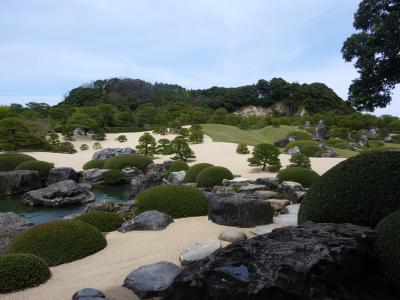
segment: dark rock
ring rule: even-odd
[[[3,253],[6,247],[11,240],[21,233],[31,228],[33,224],[24,218],[18,215],[13,212],[8,212],[4,213],[0,212],[0,255]]]
[[[165,161],[161,164],[154,164],[156,163],[150,164],[147,168],[148,172],[154,172],[159,173],[163,176],[166,176],[169,171],[169,169],[172,163],[172,161]]]
[[[254,194],[258,199],[266,200],[269,199],[276,199],[278,196],[279,195],[275,192],[273,191],[261,190],[259,191],[255,191]]]
[[[336,152],[335,151],[331,149],[327,149],[321,156],[322,157],[331,158],[337,156]]]
[[[66,180],[72,180],[76,182],[78,181],[79,174],[72,168],[66,167],[62,167],[60,168],[55,168],[51,169],[48,175],[46,183],[47,185],[51,185],[51,184]]]
[[[315,130],[314,137],[317,140],[325,140],[327,138],[327,134],[328,132],[326,127],[323,121],[321,120],[320,120]]]
[[[160,185],[167,184],[168,182],[169,181],[165,180],[161,173],[152,171],[148,171],[145,175],[140,177],[138,181],[133,186],[132,197],[134,197],[139,193],[149,188]],[[131,184],[134,183],[132,179]]]
[[[113,212],[115,207],[114,202],[111,200],[100,200],[90,203],[88,203],[85,208],[85,212],[103,211],[108,212]]]
[[[303,187],[300,183],[289,181],[283,181],[280,185],[279,187],[282,192],[283,193],[285,198],[293,202],[293,203],[297,203],[301,202],[302,199],[306,193]]]
[[[134,154],[135,152],[135,150],[131,148],[127,147],[123,148],[105,148],[101,150],[95,152],[92,157],[93,160],[106,160],[119,155]]]
[[[274,142],[274,145],[277,147],[282,148],[287,147],[285,146],[289,143],[289,139],[287,138],[283,138],[285,139],[280,139]]]
[[[118,231],[121,232],[126,232],[136,230],[161,230],[166,228],[169,224],[173,222],[173,218],[167,214],[154,210],[146,211],[138,215],[132,219],[127,221],[122,224]]]
[[[136,202],[133,200],[127,200],[129,201],[119,202],[114,204],[114,212],[115,212],[121,215],[126,216],[132,214],[136,207]]]
[[[105,169],[101,169],[95,168],[93,169],[84,170],[80,173],[82,174],[82,179],[84,183],[96,184],[100,184],[103,183],[103,174],[109,170]]]
[[[107,300],[106,296],[99,290],[92,288],[84,288],[74,293],[73,297],[72,295],[72,300]]]
[[[136,167],[126,166],[121,171],[125,176],[125,178],[129,181],[130,181],[134,178],[140,175],[142,175],[142,171]]]
[[[265,185],[267,189],[274,189],[278,187],[279,185],[279,181],[277,178],[273,177],[264,177],[262,178],[258,178],[255,180],[255,184],[260,185]]]
[[[72,180],[66,180],[51,185],[45,188],[40,189],[28,192],[24,194],[21,201],[26,205],[35,206],[46,206],[53,207],[64,206],[81,203],[85,203],[90,202],[95,200],[95,195],[90,191],[83,188],[78,184]]]
[[[371,254],[374,240],[374,232],[371,228],[347,224],[317,224],[308,222],[296,227],[291,226],[275,229],[270,233],[247,240],[237,242],[217,251],[205,259],[193,263],[183,269],[174,280],[162,299],[168,300],[189,299],[193,300],[208,299],[219,299],[240,300],[244,299],[261,300],[269,299],[278,300],[338,299],[347,300],[398,299],[390,294]]]
[[[166,261],[162,261],[157,263],[143,266],[131,272],[125,279],[123,286],[131,290],[138,296],[142,299],[147,298],[160,296],[160,294],[166,290],[170,285],[179,272],[180,268],[174,264]]]
[[[34,171],[24,170],[15,170],[17,171],[4,172],[0,172],[0,193],[7,194],[7,195],[14,194],[22,193],[33,190],[38,189],[42,187],[41,180],[40,176],[39,176],[38,172]]]
[[[223,225],[245,227],[253,227],[259,225],[268,224],[272,222],[273,216],[273,210],[270,204],[266,201],[257,199],[254,195],[243,193],[222,193],[204,192],[209,202],[208,218],[212,221],[218,224]]]

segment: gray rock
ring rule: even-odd
[[[171,183],[174,184],[178,184],[183,183],[184,180],[186,175],[186,171],[182,170],[182,171],[175,172],[171,172],[168,176],[167,180]]]
[[[209,201],[209,206],[208,217],[211,221],[221,225],[244,227],[255,227],[253,226],[268,224],[272,222],[273,210],[268,202],[261,200],[250,194],[242,193],[222,193],[204,192]]]
[[[143,266],[131,272],[125,279],[123,286],[131,290],[138,296],[142,299],[160,296],[170,285],[179,272],[180,268],[174,264],[166,261],[162,261],[157,263]]]
[[[250,232],[254,234],[256,236],[258,236],[266,234],[272,232],[272,230],[276,229],[276,225],[274,226],[273,227],[271,223],[270,225],[264,225],[258,226],[251,230]]]
[[[227,186],[232,185],[232,186],[236,186],[240,187],[241,186],[245,186],[253,183],[253,180],[250,180],[242,177],[238,177],[231,180],[225,179],[223,181],[223,185]]]
[[[136,202],[133,200],[127,200],[129,201],[119,202],[114,204],[114,212],[121,215],[132,214],[136,207]]]
[[[90,191],[83,188],[78,184],[72,180],[66,180],[51,185],[45,188],[40,189],[28,192],[24,194],[21,201],[26,205],[35,206],[47,206],[51,207],[66,206],[74,204],[91,202],[95,200],[95,195]]]
[[[114,202],[111,200],[100,200],[90,203],[88,203],[85,208],[85,212],[103,211],[108,212],[113,212],[115,208],[114,206]]]
[[[134,154],[135,152],[135,150],[131,148],[127,147],[123,148],[105,148],[95,152],[92,157],[93,160],[104,160],[109,159],[116,156],[130,154]]]
[[[300,183],[289,181],[283,181],[280,185],[280,189],[283,193],[285,198],[293,202],[294,203],[299,203],[306,193],[304,189]]]
[[[125,175],[125,178],[129,181],[130,181],[138,176],[143,174],[143,172],[139,169],[135,167],[127,166],[120,171]]]
[[[384,142],[387,143],[392,143],[394,142],[394,138],[400,134],[390,133],[384,138]]]
[[[162,176],[164,177],[168,174],[172,161],[165,161],[161,164],[157,164],[155,163],[151,164],[147,167],[147,171],[149,172],[153,172],[158,173]]]
[[[24,170],[15,170],[17,171],[4,172],[0,172],[0,194],[7,194],[7,195],[23,193],[29,191],[41,188],[42,187],[41,180],[40,176],[39,176],[38,172],[34,171]]]
[[[180,253],[179,258],[180,261],[182,266],[188,265],[189,264],[195,261],[200,260],[210,255],[216,251],[217,250],[221,248],[221,242],[218,240],[210,240],[208,241],[200,242],[193,245],[185,249]]]
[[[293,155],[301,153],[300,148],[296,146],[294,147],[289,149],[288,152],[289,155]]]
[[[259,190],[254,192],[254,195],[259,199],[267,200],[268,199],[276,199],[278,195],[277,192],[264,190]]]
[[[8,212],[4,213],[0,212],[0,255],[3,253],[6,247],[11,240],[21,233],[31,228],[33,224],[24,218],[18,215],[13,212]]]
[[[366,135],[361,135],[359,140],[359,144],[364,147],[369,147],[369,143],[368,138]]]
[[[330,158],[335,157],[337,156],[336,152],[334,150],[330,149],[326,149],[324,153],[320,156],[323,157]]]
[[[360,151],[360,149],[359,149],[357,144],[355,143],[349,143],[349,149],[353,151]]]
[[[266,190],[265,189],[265,185],[249,184],[248,185],[242,186],[239,188],[239,192],[252,193],[256,191]]]
[[[51,185],[51,184],[66,180],[72,180],[76,182],[78,181],[79,174],[72,168],[66,167],[62,167],[60,168],[55,168],[51,169],[48,175],[46,183],[47,185]]]
[[[118,231],[121,232],[126,232],[136,230],[161,230],[166,228],[169,224],[173,222],[173,218],[167,214],[154,210],[146,211],[138,215],[132,219],[127,221],[122,224]]]
[[[107,169],[101,169],[95,168],[93,169],[84,170],[80,173],[82,174],[82,179],[84,183],[96,184],[100,184],[103,183],[103,174],[109,170]]]
[[[169,182],[168,181],[164,179],[161,173],[152,171],[148,171],[145,175],[139,178],[135,185],[133,185],[132,196],[133,197],[134,197],[139,193],[149,188],[160,185],[166,184]],[[131,184],[134,183],[132,179]]]
[[[327,134],[328,132],[326,127],[323,121],[321,120],[320,120],[315,130],[314,137],[315,139],[320,140],[325,140],[327,138]]]
[[[219,235],[219,239],[224,241],[231,242],[235,242],[245,240],[247,239],[247,235],[243,232],[234,230],[228,230],[224,232],[223,232]]]
[[[286,147],[286,146],[289,142],[289,139],[287,138],[283,138],[285,139],[280,139],[274,142],[274,145],[277,147],[281,148]]]
[[[92,190],[92,188],[93,188],[91,184],[87,183],[78,183],[81,187],[88,190]]]
[[[278,187],[279,185],[279,181],[277,178],[273,177],[264,177],[262,178],[258,178],[255,180],[255,184],[260,185],[265,185],[267,189],[274,189]]]
[[[310,121],[306,121],[305,123],[305,127],[304,125],[305,129],[307,129],[311,128],[311,124]]]
[[[269,200],[265,200],[270,203],[273,210],[278,212],[282,210],[285,207],[290,204],[290,201],[285,199],[267,199]]]
[[[72,295],[72,300],[107,300],[106,295],[105,297],[104,293],[99,290],[92,288],[84,288],[74,293],[73,297]]]

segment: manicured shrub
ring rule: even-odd
[[[192,166],[187,170],[185,178],[185,182],[195,182],[198,174],[204,169],[214,165],[207,163],[199,163]]]
[[[95,151],[96,150],[102,149],[102,147],[100,143],[99,142],[95,142],[92,147]]]
[[[296,131],[292,131],[287,134],[287,137],[296,137],[300,140],[309,140],[311,139],[311,135],[307,132],[305,131],[298,130]]]
[[[49,278],[51,273],[47,264],[44,260],[32,254],[19,253],[17,254],[11,254],[0,256],[0,293],[7,293],[16,291],[27,288],[33,287],[39,285],[44,282]]]
[[[155,210],[166,213],[174,218],[181,218],[186,217],[207,215],[208,211],[208,201],[200,190],[196,188],[182,185],[174,185],[163,185],[148,189],[138,194],[136,198],[137,206],[137,214],[149,210]]]
[[[279,157],[280,151],[278,148],[273,145],[265,143],[261,144],[257,144],[253,149],[252,153],[252,157],[248,158],[249,165],[252,166],[262,166],[262,170],[264,171],[267,166],[280,166],[281,164]]]
[[[89,146],[87,144],[83,144],[80,146],[80,150],[83,151],[89,150]]]
[[[196,179],[196,183],[198,187],[211,187],[217,185],[221,185],[224,178],[229,180],[233,179],[233,175],[230,170],[224,167],[216,166],[211,166],[201,170]]]
[[[122,217],[116,213],[112,212],[94,211],[96,212],[87,212],[82,214],[77,217],[76,218],[76,219],[90,224],[94,226],[100,230],[102,232],[109,232],[117,230],[121,225],[124,221]]]
[[[83,170],[94,169],[94,168],[103,169],[104,163],[105,165],[106,160],[91,160],[87,162],[82,166]]]
[[[142,170],[145,170],[149,164],[153,163],[152,159],[146,156],[132,154],[129,154],[125,155],[120,155],[112,158],[106,161],[105,165],[104,163],[104,168],[107,169],[121,170],[125,167],[129,166],[131,167],[135,167]]]
[[[104,184],[109,185],[113,185],[127,183],[127,179],[124,173],[119,170],[109,170],[104,173],[103,173],[102,177]]]
[[[176,160],[178,161],[172,161],[169,170],[168,168],[168,173],[175,172],[176,172],[189,169],[189,165],[184,161]]]
[[[293,164],[290,166],[300,167],[304,168],[311,169],[311,163],[310,159],[307,155],[300,153],[298,153],[291,156],[290,161]]]
[[[309,157],[320,157],[323,152],[323,150],[317,145],[307,145],[300,148],[301,153],[308,156]]]
[[[74,145],[70,142],[61,142],[55,146],[55,151],[62,153],[73,154],[77,152],[74,147]]]
[[[250,152],[247,146],[248,145],[242,144],[238,144],[236,151],[239,154],[249,154]]]
[[[299,167],[287,167],[287,168],[280,171],[277,176],[280,182],[285,181],[292,181],[297,182],[301,184],[305,187],[310,187],[320,176],[319,174],[314,171],[310,169]]]
[[[17,166],[24,162],[28,161],[32,161],[37,160],[33,157],[25,154],[15,153],[9,152],[11,153],[6,153],[0,154],[0,171],[10,171],[14,170]]]
[[[400,210],[387,216],[381,220],[378,224],[376,228],[377,234],[377,238],[375,242],[375,251],[382,265],[386,275],[389,280],[392,281],[393,285],[399,289],[400,285]]]
[[[16,170],[32,170],[37,171],[42,179],[45,180],[47,177],[51,169],[54,168],[54,163],[51,163],[43,161],[33,160],[34,161],[29,161],[23,162],[16,167]]]
[[[299,213],[299,224],[309,220],[316,222],[349,223],[368,226],[374,226],[384,217],[392,212],[400,209],[400,190],[398,187],[400,180],[400,152],[373,152],[375,153],[361,154],[346,160],[337,165],[328,171],[317,181],[314,184],[308,192],[302,202]]]
[[[38,225],[18,236],[10,243],[5,254],[22,253],[30,253],[36,255],[44,260],[51,266],[53,266],[77,260],[97,252],[104,248],[107,242],[102,233],[95,227],[86,223],[76,220],[63,220],[59,221],[54,221]]]
[[[126,135],[120,135],[115,139],[118,141],[121,143],[122,143],[127,141],[127,139]]]

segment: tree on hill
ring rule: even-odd
[[[88,130],[93,129],[97,127],[96,121],[87,114],[85,113],[79,112],[75,112],[68,118],[66,126],[72,130],[78,128],[82,129],[85,135],[87,135]]]

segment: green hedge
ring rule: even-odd
[[[127,179],[124,173],[119,170],[108,170],[102,174],[102,177],[104,184],[109,185],[115,185],[120,184],[127,183]]]
[[[139,155],[133,154],[129,154],[125,155],[121,155],[111,158],[104,163],[104,168],[107,169],[122,170],[125,166],[135,167],[142,170],[146,170],[147,166],[152,163],[154,163],[152,159],[146,156]]]
[[[311,188],[306,195],[302,202],[299,213],[299,224],[309,220],[316,222],[349,223],[368,226],[374,226],[384,217],[392,212],[400,209],[400,191],[399,187],[400,177],[400,152],[374,152],[376,153],[361,154],[346,160],[337,165],[325,173]]]
[[[95,227],[84,222],[76,220],[61,220],[38,225],[20,235],[10,243],[5,254],[22,253],[31,253],[43,259],[51,266],[62,264],[76,260],[98,252],[106,246],[107,242],[102,233]]]
[[[229,180],[233,179],[233,175],[230,170],[224,167],[216,166],[212,166],[204,169],[199,173],[196,179],[196,183],[198,187],[211,187],[217,185],[221,185],[224,178],[225,179],[229,179]]]
[[[33,287],[39,285],[47,280],[51,274],[47,264],[43,259],[31,254],[20,253],[16,254],[11,254],[0,256],[0,293],[7,293],[16,291],[27,288]]]
[[[376,228],[377,234],[377,238],[375,242],[375,251],[380,261],[389,280],[391,280],[395,287],[400,290],[400,210],[389,215],[381,220],[378,224]]]
[[[292,181],[297,182],[301,184],[305,187],[310,187],[320,176],[319,174],[312,170],[307,168],[291,166],[280,171],[277,176],[279,180],[279,182],[286,181]]]
[[[109,232],[117,230],[121,225],[124,221],[122,217],[116,213],[112,212],[94,211],[96,212],[87,212],[82,214],[75,218],[78,220],[85,222],[94,226],[103,232]]]
[[[168,168],[168,173],[181,171],[184,170],[186,170],[185,171],[189,169],[189,165],[184,161],[178,160],[174,161],[172,161],[169,170]]]
[[[322,155],[320,154],[324,152],[318,145],[307,145],[300,148],[301,153],[308,156],[309,157],[319,157]]]
[[[214,165],[207,163],[199,163],[192,166],[187,170],[185,178],[185,182],[195,182],[198,174],[204,169]]]
[[[18,153],[14,153],[10,152],[11,153],[6,153],[0,154],[0,171],[10,171],[15,170],[16,167],[23,162],[37,160],[33,157],[25,154]]]
[[[34,160],[32,161],[27,161],[23,162],[17,166],[15,170],[32,170],[37,171],[42,179],[45,180],[47,177],[51,169],[54,168],[54,163],[51,163],[43,161]]]
[[[178,218],[207,215],[208,211],[208,201],[200,190],[196,188],[188,186],[168,184],[151,188],[140,193],[136,196],[137,209],[137,213],[141,213],[150,210],[156,210],[167,214],[174,218]]]
[[[104,165],[106,161],[107,160],[91,160],[87,162],[82,166],[83,170],[94,169],[94,168],[103,169]]]

